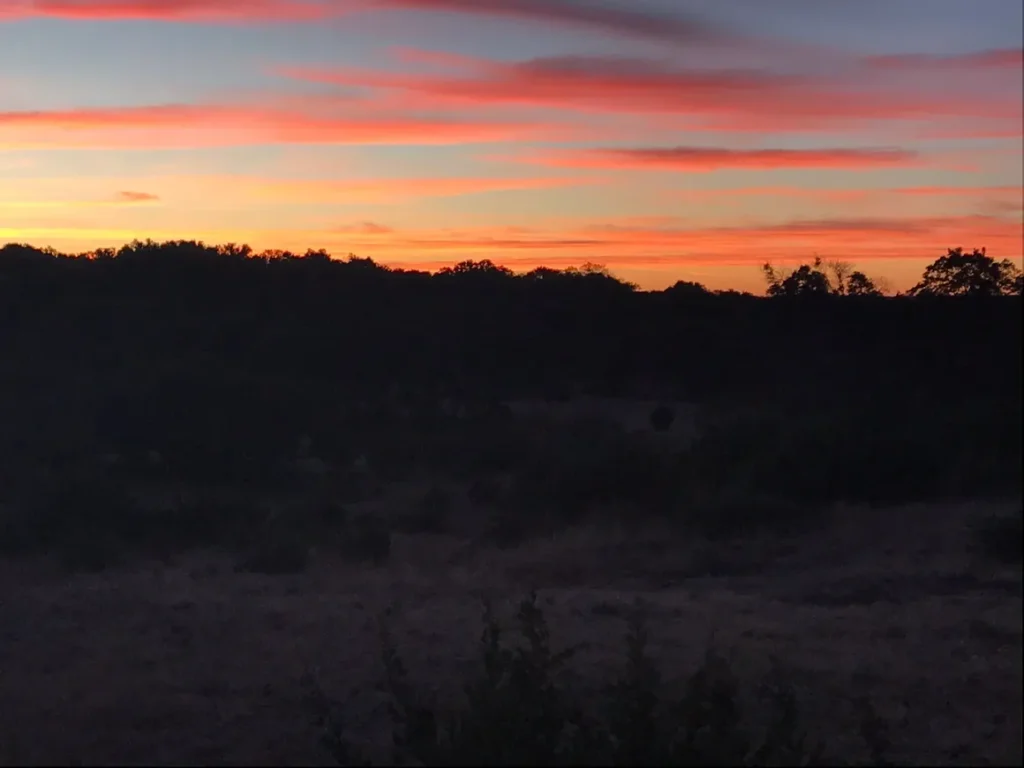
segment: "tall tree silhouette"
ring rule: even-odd
[[[947,254],[927,266],[921,281],[908,292],[910,296],[961,296],[986,297],[1022,295],[1022,273],[1010,260],[996,261],[987,255],[984,248],[966,254],[962,248],[948,249]]]

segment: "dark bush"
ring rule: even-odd
[[[677,511],[675,521],[710,539],[723,539],[766,532],[779,533],[789,533],[800,532],[808,526],[823,519],[822,508],[816,505],[763,496],[726,493],[703,500],[698,499],[688,502],[684,508]]]
[[[755,694],[770,716],[757,727],[741,706],[741,684],[724,658],[711,651],[680,692],[663,681],[647,650],[648,634],[642,610],[634,610],[628,622],[624,673],[603,687],[603,696],[585,692],[578,678],[566,665],[581,647],[554,651],[545,617],[532,594],[520,604],[517,616],[522,642],[509,646],[503,642],[501,626],[485,602],[478,675],[466,681],[462,700],[456,708],[444,708],[410,683],[408,673],[392,643],[386,619],[381,622],[382,657],[393,727],[394,763],[427,765],[737,765],[816,764],[824,760],[824,747],[810,743],[801,725],[797,698],[778,665]],[[354,730],[346,720],[343,708],[315,684],[311,701],[326,747],[339,765],[372,765],[352,736]],[[867,746],[875,764],[885,763],[882,739],[873,738]]]
[[[403,522],[410,533],[442,533],[447,529],[448,517],[452,507],[452,501],[450,493],[439,486],[433,485],[421,498],[412,512],[403,518]]]
[[[467,498],[475,504],[480,505],[494,504],[501,498],[502,492],[502,487],[500,483],[492,478],[477,478],[471,482],[466,491]]]
[[[364,514],[350,520],[344,531],[338,535],[342,554],[357,561],[369,561],[376,565],[380,565],[387,561],[391,554],[392,536],[387,521],[370,514]]]
[[[300,573],[307,568],[310,557],[310,544],[297,534],[280,531],[268,532],[258,540],[256,544],[241,556],[237,564],[237,570],[273,575]]]
[[[749,415],[709,426],[685,454],[682,476],[686,492],[752,494],[808,503],[838,502],[897,503],[983,494],[1018,494],[1021,481],[1021,446],[1019,425],[1006,420],[1006,414],[990,407],[947,407],[909,404],[884,410],[862,406],[809,407],[788,412],[779,410]]]
[[[675,418],[675,414],[673,409],[665,405],[658,405],[651,413],[649,417],[650,424],[655,431],[660,432],[668,431],[671,427]]]
[[[979,548],[987,557],[1003,563],[1020,565],[1022,561],[1022,542],[1024,542],[1024,508],[1018,508],[1017,513],[990,515],[975,526],[974,535]]]

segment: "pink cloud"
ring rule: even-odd
[[[263,144],[391,144],[430,145],[501,141],[554,135],[542,126],[506,121],[490,121],[485,119],[416,117],[405,114],[381,114],[351,118],[326,114],[314,114],[247,106],[179,105],[0,112],[0,147],[16,148],[63,147],[86,148],[145,148],[220,146]]]
[[[768,170],[786,168],[868,169],[882,167],[905,167],[920,164],[917,153],[895,149],[848,149],[844,148],[804,150],[772,149],[739,150],[702,147],[656,148],[601,149],[534,155],[532,159],[543,164],[564,167],[680,171],[702,172],[731,168],[754,170]]]
[[[237,23],[283,21],[310,21],[336,14],[341,6],[328,0],[77,0],[0,0],[0,20],[15,20],[21,18],[44,17],[77,20],[151,20],[193,22],[230,22]]]
[[[115,200],[122,203],[141,203],[158,201],[160,198],[156,195],[144,192],[126,191],[121,191],[116,195]]]
[[[798,130],[834,130],[878,120],[916,120],[953,117],[970,118],[974,130],[987,120],[1020,121],[1022,110],[1020,99],[972,93],[866,86],[808,76],[783,75],[761,70],[682,69],[662,61],[611,56],[562,56],[507,63],[462,57],[445,65],[463,67],[461,73],[442,75],[385,72],[353,68],[327,69],[292,67],[278,69],[279,74],[302,80],[343,86],[393,90],[402,94],[406,105],[447,103],[477,106],[513,106],[614,113],[676,116],[687,121],[680,128],[739,131]]]

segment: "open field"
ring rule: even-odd
[[[325,762],[305,706],[311,668],[330,691],[344,699],[354,686],[364,692],[350,700],[361,738],[379,748],[387,735],[373,683],[381,676],[375,616],[393,603],[395,640],[415,679],[445,695],[454,694],[472,661],[479,628],[479,595],[490,595],[500,608],[536,587],[557,644],[585,640],[593,644],[574,662],[585,677],[619,662],[624,615],[636,597],[647,602],[654,653],[670,680],[695,665],[710,643],[735,654],[737,670],[753,679],[764,671],[769,654],[779,657],[805,701],[807,724],[833,751],[861,761],[850,697],[864,693],[894,725],[892,760],[940,764],[1019,764],[1021,757],[1021,573],[1019,565],[999,566],[977,551],[968,527],[982,515],[1014,511],[1011,505],[961,503],[877,509],[837,506],[814,532],[713,542],[655,526],[629,531],[588,523],[509,549],[480,545],[453,535],[397,534],[389,563],[379,567],[349,564],[327,554],[315,558],[305,572],[277,576],[236,572],[228,558],[203,553],[72,575],[41,559],[6,562],[0,571],[0,712],[0,763],[300,764]]]

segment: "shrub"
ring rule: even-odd
[[[1019,420],[1014,426],[998,408],[902,403],[883,409],[862,404],[824,408],[806,405],[789,412],[763,412],[709,426],[684,455],[684,492],[710,495],[725,492],[767,496],[808,503],[839,501],[878,503],[897,503],[982,494],[1019,493],[1021,478],[1021,446]]]
[[[655,431],[660,432],[664,432],[669,430],[675,418],[675,413],[670,407],[663,405],[658,405],[651,413],[649,417],[650,424]]]
[[[801,726],[796,697],[776,666],[773,678],[759,690],[773,717],[763,737],[755,738],[740,705],[740,685],[725,659],[711,651],[678,695],[672,695],[647,652],[648,635],[643,610],[636,609],[627,622],[625,667],[620,677],[603,687],[603,697],[586,696],[565,666],[581,646],[553,651],[546,619],[532,594],[521,602],[516,616],[523,642],[510,648],[502,642],[502,630],[486,601],[484,605],[479,674],[466,682],[460,706],[447,710],[410,684],[407,671],[391,640],[386,620],[381,621],[382,656],[393,727],[394,763],[406,765],[409,758],[422,765],[650,765],[811,764],[822,761],[822,747],[809,744]],[[325,745],[339,765],[372,764],[353,742],[341,707],[317,687],[312,699]]]
[[[447,529],[447,517],[453,504],[450,493],[435,484],[423,496],[412,513],[405,518],[404,522],[411,533],[440,533]]]
[[[689,501],[677,514],[677,522],[710,539],[722,539],[759,532],[792,533],[800,530],[822,518],[820,505],[790,501],[785,498],[725,492],[714,497]]]
[[[974,533],[975,539],[983,554],[992,559],[1004,563],[1020,565],[1022,561],[1022,534],[1024,534],[1024,508],[1019,508],[1015,513],[990,516],[975,526]]]
[[[26,504],[4,510],[0,534],[0,551],[9,554],[56,554],[63,565],[72,570],[97,570],[121,562],[127,545],[140,543],[148,534],[146,521],[125,492],[123,486],[111,478],[88,472],[73,472],[62,476],[55,482],[47,496],[34,504]]]
[[[490,478],[476,478],[469,486],[466,491],[467,498],[472,502],[479,505],[491,504],[495,503],[501,498],[502,488],[499,482]]]
[[[646,442],[631,439],[618,426],[596,421],[585,420],[572,424],[565,430],[551,435],[535,453],[532,460],[517,476],[513,484],[513,495],[520,504],[549,507],[569,518],[563,522],[572,522],[582,510],[594,503],[633,502],[657,509],[671,496],[675,473],[672,459],[656,450]]]
[[[370,560],[374,565],[379,565],[385,562],[390,557],[392,541],[392,535],[386,521],[372,515],[366,514],[352,519],[341,534],[341,548],[344,555],[358,561]]]
[[[269,532],[244,554],[237,564],[237,570],[274,575],[299,573],[305,570],[308,565],[311,547],[296,534],[288,535],[279,531],[273,533]]]

